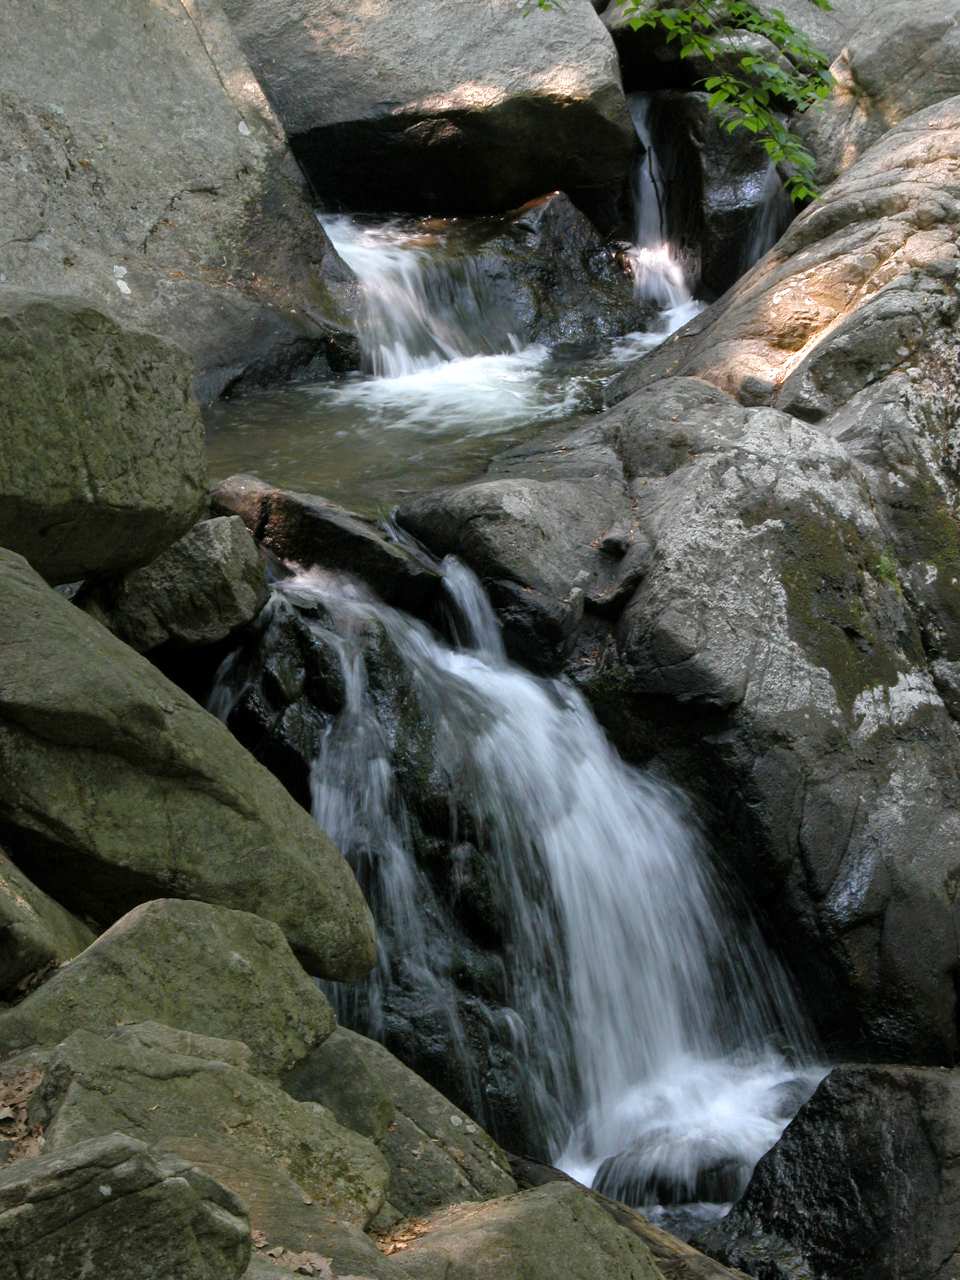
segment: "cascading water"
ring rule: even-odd
[[[670,242],[668,229],[667,188],[653,141],[651,127],[651,97],[647,94],[636,93],[628,95],[628,104],[640,147],[633,174],[634,243],[628,255],[638,296],[654,303],[663,313],[650,335],[631,335],[632,344],[643,349],[657,345],[700,312],[703,305],[693,298],[683,265]]]
[[[380,931],[380,964],[368,985],[333,991],[343,1021],[381,1037],[404,999],[442,1030],[445,1052],[461,1060],[469,1107],[488,1124],[488,1100],[479,1081],[478,1053],[511,1053],[529,1131],[541,1133],[548,1155],[578,1177],[635,1204],[731,1200],[819,1077],[801,1017],[780,971],[741,909],[733,910],[713,872],[696,821],[676,788],[624,764],[611,748],[582,698],[566,683],[537,679],[506,661],[494,615],[476,579],[464,566],[449,560],[442,565],[460,647],[444,644],[427,627],[373,599],[362,587],[321,571],[299,572],[277,584],[258,645],[258,661],[268,666],[283,647],[283,619],[295,610],[340,663],[342,708],[325,729],[312,771],[313,813],[351,861],[371,903]],[[478,1051],[476,1021],[468,1022],[455,982],[457,938],[436,891],[436,848],[426,854],[413,798],[432,790],[442,796],[447,811],[442,875],[458,891],[461,857],[480,858],[502,920],[504,1000],[481,1009],[486,1047]],[[226,718],[251,674],[234,658],[225,662],[211,707]],[[384,689],[399,682],[410,722],[399,730],[385,711]]]

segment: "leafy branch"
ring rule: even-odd
[[[785,167],[785,187],[795,202],[818,195],[814,179],[816,160],[781,118],[784,108],[802,113],[829,96],[833,83],[826,56],[789,24],[781,10],[762,11],[750,0],[696,0],[664,7],[641,0],[617,0],[633,29],[653,28],[665,32],[668,43],[679,42],[681,59],[700,58],[718,68],[700,82],[709,95],[709,107],[723,115],[723,126],[730,134],[742,128],[756,136],[774,164]],[[755,52],[735,53],[735,40],[745,32],[764,38],[772,47],[768,56]],[[536,7],[546,10],[562,8],[563,0],[536,0]],[[830,0],[809,0],[817,9],[830,10]]]

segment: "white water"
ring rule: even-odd
[[[572,413],[576,406],[575,388],[555,385],[543,376],[550,352],[543,345],[523,345],[499,322],[483,281],[466,260],[448,264],[438,255],[443,246],[438,236],[393,225],[363,226],[346,217],[325,217],[321,220],[334,246],[360,281],[362,304],[359,333],[365,366],[372,376],[328,390],[329,397],[340,407],[353,407],[387,427],[415,427],[426,432],[468,428],[473,434],[501,431],[517,423],[548,419]]]
[[[469,813],[479,849],[492,870],[506,924],[507,1006],[486,1011],[493,1039],[507,1044],[519,1065],[524,1107],[557,1162],[579,1179],[636,1204],[688,1202],[702,1197],[704,1171],[722,1164],[724,1200],[742,1190],[756,1160],[776,1141],[790,1116],[819,1077],[803,1022],[777,964],[766,951],[742,907],[732,909],[714,875],[697,822],[683,796],[669,784],[624,764],[611,747],[581,696],[566,683],[536,679],[505,660],[496,619],[473,574],[453,560],[442,566],[462,644],[451,648],[418,622],[376,601],[359,585],[315,570],[281,581],[270,606],[275,620],[297,606],[328,641],[334,634],[346,688],[346,706],[328,731],[313,770],[313,813],[354,865],[378,922],[381,944],[379,967],[367,987],[338,989],[338,1010],[345,1023],[382,1036],[385,1004],[402,988],[444,1025],[448,1041],[471,1081],[472,1107],[481,1120],[486,1108],[451,975],[453,939],[443,927],[441,906],[415,855],[414,821],[396,777],[410,745],[392,735],[371,684],[370,656],[389,648],[415,695],[417,734],[425,733],[432,765],[450,797],[450,813]],[[243,690],[228,662],[212,707],[225,718]],[[268,661],[274,636],[269,625],[261,641],[261,660]],[[784,1085],[799,1093],[785,1106]],[[451,815],[450,845],[460,838]]]
[[[634,243],[628,255],[634,278],[637,296],[653,302],[661,311],[661,318],[653,333],[631,335],[622,348],[625,356],[639,355],[661,343],[704,308],[692,295],[683,265],[669,239],[666,184],[652,140],[650,125],[651,101],[647,94],[629,94],[628,104],[641,149],[633,174]]]

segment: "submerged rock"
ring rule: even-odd
[[[217,721],[142,658],[44,583],[19,556],[0,550],[0,645],[5,653],[0,688],[0,831],[11,856],[30,878],[64,904],[106,926],[146,898],[181,896],[253,911],[279,923],[298,954],[315,972],[347,979],[365,974],[375,958],[370,915],[349,866],[320,830]]]
[[[240,1280],[250,1259],[250,1231],[245,1209],[237,1197],[188,1162],[152,1151],[142,1142],[115,1131],[0,1169],[0,1247],[6,1267],[21,1280],[82,1280],[96,1275],[97,1280],[128,1280],[148,1267],[152,1280]]]
[[[140,905],[104,933],[80,955],[12,1009],[0,1013],[0,1053],[12,1053],[34,1045],[54,1045],[77,1028],[105,1031],[123,1022],[164,1021],[182,1031],[244,1041],[251,1049],[253,1069],[271,1076],[290,1069],[335,1029],[334,1013],[314,982],[303,972],[276,925],[255,916],[197,902],[162,900]]]
[[[70,582],[91,574],[123,570],[153,558],[183,534],[200,513],[207,479],[202,424],[189,392],[190,365],[178,348],[110,320],[102,311],[70,298],[38,296],[0,285],[0,420],[3,424],[3,448],[0,454],[0,544],[23,554],[39,572],[54,583]]]
[[[144,653],[165,644],[180,648],[213,644],[227,638],[234,630],[251,622],[267,600],[266,569],[253,538],[239,517],[220,517],[199,522],[158,558],[119,579],[101,584],[74,601],[136,650]]]
[[[902,1067],[869,1066],[835,1068],[793,1121],[776,1147],[760,1161],[744,1196],[727,1217],[703,1234],[698,1245],[724,1262],[763,1280],[803,1280],[811,1275],[837,1280],[946,1280],[955,1273],[960,1253],[960,1214],[957,1209],[960,1072]]]
[[[115,318],[177,342],[194,358],[197,397],[207,402],[233,386],[318,374],[356,358],[347,332],[355,283],[313,216],[313,203],[279,126],[216,0],[158,4],[148,0],[89,0],[77,25],[71,0],[52,0],[39,8],[30,0],[5,0],[5,55],[0,73],[0,183],[18,194],[0,210],[0,282],[22,289],[83,299]]]
[[[322,200],[352,209],[438,213],[502,212],[550,190],[566,190],[576,201],[595,205],[615,197],[626,174],[633,145],[613,44],[588,0],[574,0],[562,13],[520,12],[513,0],[497,0],[466,10],[455,0],[429,0],[362,11],[343,0],[226,0],[224,6],[301,162]]]

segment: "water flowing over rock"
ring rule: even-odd
[[[601,1161],[634,1143],[646,1149],[630,1162],[636,1202],[650,1202],[660,1176],[688,1200],[717,1143],[732,1142],[745,1175],[786,1123],[777,1088],[810,1070],[810,1048],[787,986],[748,920],[739,918],[735,943],[722,923],[725,897],[706,866],[695,820],[668,786],[626,768],[607,744],[585,705],[569,686],[540,682],[506,663],[493,615],[472,574],[451,562],[445,578],[463,649],[443,646],[425,627],[375,601],[359,587],[315,572],[279,581],[270,623],[252,648],[225,661],[212,703],[231,724],[241,707],[276,684],[267,674],[282,657],[292,616],[340,659],[341,679],[330,687],[312,762],[313,813],[350,857],[375,912],[381,939],[380,964],[369,986],[335,992],[342,1019],[385,1042],[505,1140],[548,1149],[589,1181]],[[791,1062],[773,1047],[781,1036],[790,1045]],[[670,1143],[649,1150],[666,1130]]]
[[[5,53],[0,65],[0,181],[18,195],[0,209],[0,282],[24,290],[80,298],[120,321],[176,341],[194,358],[197,396],[207,402],[232,385],[276,381],[304,371],[313,376],[352,360],[348,317],[354,282],[313,217],[310,198],[278,125],[216,0],[89,0],[80,23],[70,0],[5,0]]]
[[[954,583],[960,574],[960,540],[955,511],[956,226],[960,207],[960,100],[953,99],[909,119],[889,133],[795,222],[772,252],[718,303],[621,376],[608,392],[616,407],[598,420],[504,456],[483,483],[424,496],[399,514],[438,554],[458,550],[486,577],[540,592],[544,617],[583,585],[584,617],[566,638],[567,665],[624,751],[634,760],[656,760],[709,804],[714,829],[772,926],[826,1034],[843,1045],[864,1044],[897,1059],[943,1062],[955,1057],[956,904],[951,886],[959,846],[956,730],[940,691],[954,704],[950,675],[960,644]],[[595,534],[573,545],[506,498],[517,485],[534,494],[566,492],[565,507],[595,516]],[[643,551],[638,575],[606,616],[591,599],[592,583],[616,575],[625,545]],[[451,516],[482,496],[501,518],[464,530],[461,546],[448,544]],[[595,510],[593,490],[600,467],[615,513]]]
[[[70,582],[88,574],[122,570],[153,558],[183,534],[200,513],[207,479],[202,427],[189,393],[190,364],[176,347],[111,321],[103,313],[71,299],[43,297],[0,286],[0,420],[3,424],[3,447],[0,453],[0,544],[25,555],[39,572],[54,582]]]
[[[354,879],[339,853],[275,781],[204,710],[134,652],[44,583],[19,556],[0,550],[0,645],[5,653],[0,684],[0,830],[6,851],[31,879],[67,906],[107,926],[136,904],[153,897],[181,896],[252,911],[278,922],[307,966],[329,976],[363,976],[373,961],[373,926]]]
[[[800,1280],[811,1275],[839,1280],[945,1280],[955,1274],[960,1250],[957,1153],[960,1130],[960,1073],[944,1070],[878,1066],[837,1067],[799,1113],[776,1148],[761,1161],[745,1195],[723,1222],[711,1227],[699,1243],[723,1261],[763,1280]]]
[[[359,8],[348,0],[226,0],[225,8],[306,172],[325,203],[350,209],[440,213],[500,213],[551,190],[565,190],[578,204],[612,206],[628,169],[632,144],[614,48],[588,0],[572,0],[559,22],[555,13],[522,13],[512,0],[491,0],[466,12],[457,0],[417,0],[400,8],[383,0]]]

